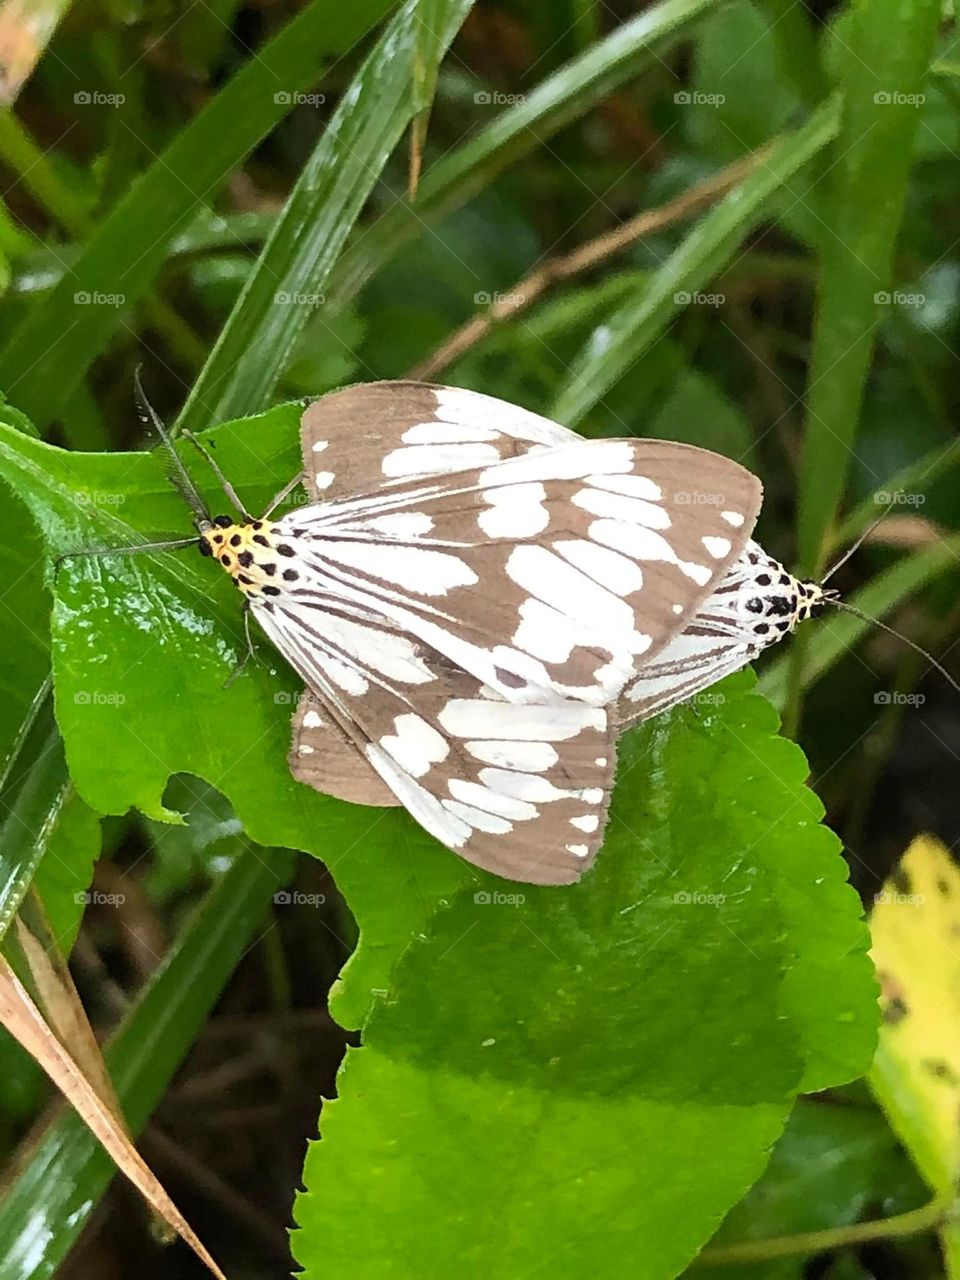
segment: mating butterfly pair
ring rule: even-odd
[[[590,866],[602,842],[615,769],[617,736],[624,728],[678,703],[743,665],[820,607],[833,594],[794,578],[750,539],[763,495],[758,478],[728,459],[692,446],[655,440],[583,439],[563,427],[505,402],[472,392],[403,381],[355,386],[323,397],[303,413],[301,437],[309,504],[274,520],[198,519],[201,551],[216,557],[244,593],[260,626],[308,686],[295,715],[290,763],[296,778],[336,797],[371,805],[403,805],[426,830],[472,863],[508,878],[535,883],[571,884]]]

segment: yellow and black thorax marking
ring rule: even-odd
[[[200,531],[199,548],[202,554],[216,558],[235,583],[249,598],[274,597],[281,595],[285,586],[296,582],[301,573],[291,564],[297,553],[280,527],[261,520],[236,523],[228,516],[217,516],[209,527]]]

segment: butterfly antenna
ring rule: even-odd
[[[234,487],[227,478],[211,453],[192,432],[187,429],[183,429],[182,434],[196,449],[208,464],[224,490],[229,500],[240,513],[247,519],[252,521],[254,518],[242,502]]]
[[[829,599],[828,603],[837,608],[849,613],[895,637],[919,654],[931,664],[933,668],[939,672],[956,691],[960,694],[960,684],[932,654],[907,636],[880,620],[864,613],[852,605],[837,599]]]
[[[147,398],[141,379],[141,367],[137,366],[134,375],[135,391],[139,414],[142,422],[156,431],[164,448],[166,472],[171,483],[193,512],[197,524],[201,529],[212,524],[210,513],[178,453],[166,428]]]
[[[846,551],[825,574],[821,581],[821,585],[825,584],[837,571],[843,567],[869,537],[878,526],[895,509],[891,505],[865,529]]]

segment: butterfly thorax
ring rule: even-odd
[[[249,599],[258,600],[281,595],[289,584],[296,582],[301,573],[293,564],[296,554],[288,531],[268,521],[256,520],[236,523],[228,516],[217,516],[210,526],[201,530],[198,543],[201,554],[214,557]]]
[[[776,642],[808,618],[818,616],[833,594],[816,582],[797,578],[755,542],[750,541],[710,603],[730,615],[730,623],[746,634],[758,649]]]

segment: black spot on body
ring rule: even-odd
[[[263,586],[262,590],[265,595],[274,596],[279,596],[281,593],[281,589],[275,586],[268,584]]]
[[[769,586],[771,583],[771,578],[769,574],[757,575],[756,582],[762,586]]]
[[[270,546],[269,540],[261,534],[254,534],[253,541],[259,545],[266,547]]]
[[[770,629],[769,624],[765,623],[761,623],[756,625],[754,629],[756,634],[767,635]]]
[[[237,547],[241,545],[242,539],[239,534],[233,534],[230,540],[230,546]]]
[[[277,552],[282,555],[288,557],[293,557],[296,553],[295,549],[287,544],[278,544],[276,548]]]
[[[249,551],[244,551],[238,554],[238,561],[241,566],[248,569],[253,563],[253,554]]]
[[[298,580],[299,575],[297,571],[293,569],[288,569],[283,572],[283,578],[288,581],[294,581]]]
[[[269,576],[273,576],[276,572],[277,567],[275,563],[270,563],[268,564],[264,564],[260,566],[263,572]]]
[[[223,534],[215,534],[213,540],[214,542],[219,545],[223,543]]]
[[[252,527],[255,531],[259,531],[263,526],[263,521],[257,520],[252,522]]]
[[[231,558],[229,554],[224,553],[224,554],[220,556],[220,560],[223,565],[229,566],[231,562]]]

